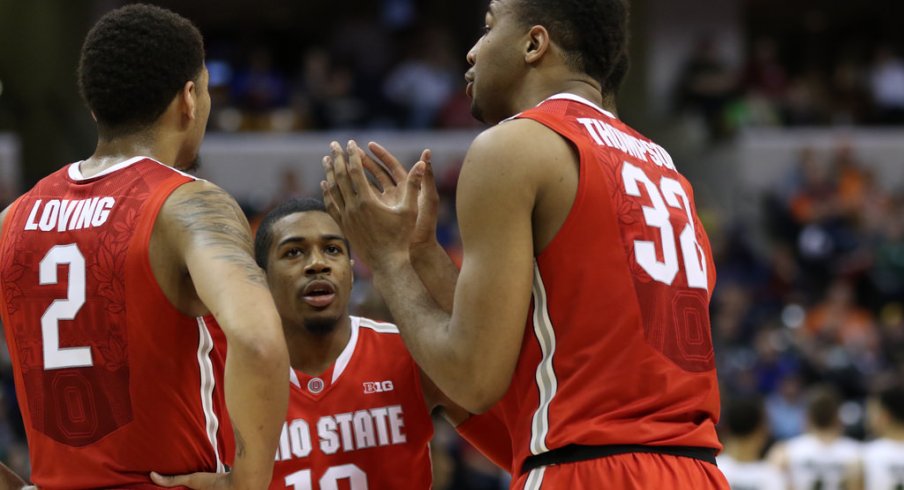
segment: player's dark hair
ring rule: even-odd
[[[759,398],[749,397],[742,397],[730,399],[724,408],[723,418],[727,431],[732,435],[740,437],[748,436],[760,428],[764,424],[765,415],[762,402]]]
[[[543,25],[549,32],[551,37],[565,52],[570,66],[577,71],[583,71],[601,83],[603,94],[616,93],[625,77],[629,68],[628,47],[628,27],[629,9],[626,0],[518,0],[515,10],[521,21],[528,25]]]
[[[838,422],[838,414],[841,402],[841,398],[836,389],[827,385],[815,386],[809,393],[809,397],[807,411],[808,419],[813,426],[820,429],[828,429],[834,427]]]
[[[187,82],[197,80],[203,68],[204,48],[202,36],[196,27],[188,20],[171,11],[151,5],[133,4],[112,11],[104,15],[89,32],[82,47],[78,70],[78,84],[81,95],[96,118],[101,136],[107,139],[134,133],[146,128],[156,121]]]
[[[904,387],[900,386],[891,386],[880,391],[877,395],[877,399],[880,405],[897,424],[904,425]]]
[[[314,198],[303,198],[301,199],[292,199],[284,202],[272,210],[264,217],[259,226],[255,236],[254,251],[255,259],[259,267],[266,270],[268,265],[269,250],[272,245],[273,238],[272,229],[274,224],[281,219],[292,214],[308,212],[322,212],[326,213],[326,208],[322,200]],[[350,254],[350,245],[346,238],[345,243]]]

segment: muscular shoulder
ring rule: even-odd
[[[207,181],[199,180],[184,184],[178,188],[169,196],[161,210],[158,220],[158,226],[163,226],[168,235],[189,239],[208,240],[218,236],[233,236],[243,241],[250,240],[250,229],[243,212],[234,199],[221,188]]]
[[[527,119],[516,119],[498,125],[483,132],[474,141],[469,149],[462,169],[460,185],[486,191],[496,190],[512,193],[515,198],[519,194],[532,198],[546,182],[558,178],[555,169],[574,164],[575,158],[571,145],[559,134],[538,122]]]
[[[551,162],[570,159],[572,154],[569,143],[555,131],[536,121],[528,119],[515,119],[495,126],[481,133],[473,142],[468,152],[468,160],[484,160],[492,168],[502,171],[510,171],[514,173],[526,171],[543,170]]]

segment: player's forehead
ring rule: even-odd
[[[279,246],[286,240],[303,241],[324,241],[343,240],[344,236],[339,226],[329,214],[321,211],[306,211],[289,214],[281,218],[274,223],[272,233],[273,243]]]

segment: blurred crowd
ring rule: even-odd
[[[788,174],[763,199],[768,235],[768,246],[758,248],[750,240],[752,223],[737,222],[711,229],[719,277],[712,305],[712,326],[724,399],[757,394],[765,397],[770,431],[775,439],[786,439],[804,432],[805,390],[816,383],[827,383],[837,388],[845,401],[842,421],[850,435],[864,437],[863,402],[870,393],[892,381],[904,378],[904,193],[886,189],[851,147],[842,142],[828,156],[804,146]]]
[[[674,93],[674,110],[681,115],[700,119],[713,139],[729,137],[742,127],[760,126],[890,125],[904,124],[904,64],[899,45],[888,43],[865,44],[850,42],[843,51],[837,52],[826,46],[814,54],[793,43],[782,43],[767,35],[751,41],[743,60],[737,62],[721,52],[718,39],[704,35],[697,42],[682,68]]]
[[[464,92],[465,51],[460,51],[446,27],[430,25],[398,30],[374,20],[352,19],[339,24],[333,42],[306,48],[295,63],[279,63],[274,59],[272,46],[262,44],[248,48],[228,40],[221,42],[213,41],[208,62],[213,108],[210,121],[212,131],[298,131],[355,128],[380,129],[418,129],[472,127],[477,125],[470,115],[470,103]]]

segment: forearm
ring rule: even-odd
[[[0,490],[21,490],[29,486],[27,482],[26,482],[5,465],[0,464]]]
[[[440,308],[451,315],[456,283],[459,271],[446,252],[436,240],[431,243],[411,248],[409,252],[411,263],[421,281],[428,291],[430,295]]]
[[[451,314],[441,307],[421,281],[413,265],[407,260],[395,260],[374,268],[374,284],[383,297],[408,348],[417,363],[425,373],[450,400],[471,411],[471,386],[460,382],[463,377],[470,379],[466,373],[469,360],[468,338],[459,331],[453,336],[451,328]]]
[[[281,331],[272,319],[256,333],[254,338],[230,340],[227,356],[225,377],[226,401],[235,434],[236,444],[233,478],[239,488],[265,488],[271,477],[275,453],[281,428],[287,411],[288,395],[288,357]]]

